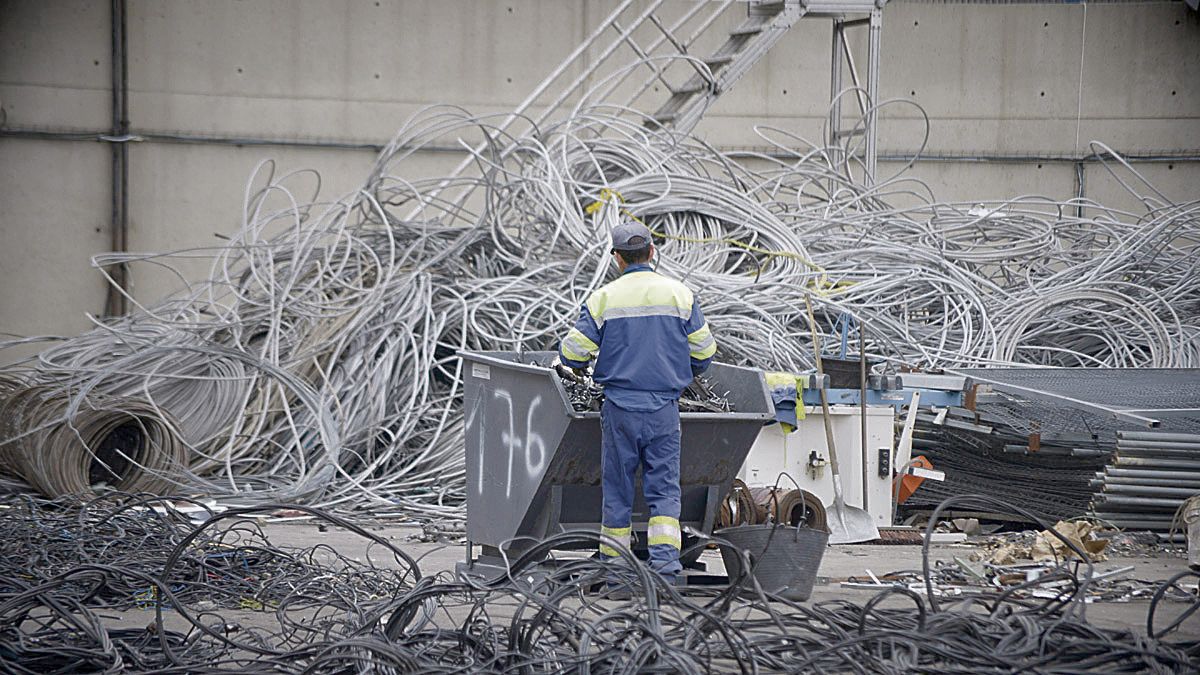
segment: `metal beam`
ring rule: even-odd
[[[873,185],[876,177],[877,151],[877,107],[879,103],[879,77],[882,19],[882,10],[876,9],[871,12],[869,27],[868,58],[867,79],[868,77],[867,91],[870,107],[867,113],[865,148],[865,184],[869,186]]]
[[[0,129],[0,137],[59,141],[126,143],[132,142],[240,146],[267,146],[380,151],[388,145],[386,141],[374,142],[341,141],[295,138],[232,136],[180,133],[130,131],[126,136],[116,137],[107,130],[60,130],[41,128],[12,127]],[[926,152],[915,158],[919,161],[949,163],[1026,163],[1043,162],[1066,163],[1094,163],[1101,160],[1097,155],[1004,153],[948,153]],[[1122,158],[1131,163],[1200,163],[1200,148],[1175,151],[1116,151]],[[735,157],[751,157],[794,158],[809,151],[804,149],[789,151],[772,146],[736,146],[714,145],[717,150]],[[890,150],[878,154],[878,161],[905,162],[913,160],[916,153],[910,151]],[[422,151],[445,153],[463,153],[468,151],[461,146],[428,144],[420,146]]]
[[[111,0],[111,66],[112,136],[118,138],[127,136],[129,129],[127,84],[128,74],[126,55],[126,0]],[[124,143],[112,143],[110,248],[115,252],[124,252],[128,250],[128,146]],[[104,312],[106,316],[122,316],[128,312],[128,267],[126,263],[119,263],[106,268],[110,278]]]
[[[842,89],[844,26],[844,21],[836,18],[832,22],[832,42],[830,88],[830,98],[831,102],[829,118],[829,133],[827,141],[828,146],[836,146],[840,135],[841,113],[841,99],[839,95]]]

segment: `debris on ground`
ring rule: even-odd
[[[1200,574],[1186,571],[1157,584],[1127,579],[1129,567],[1100,571],[1078,562],[1003,566],[924,562],[928,573],[907,572],[853,581],[876,592],[860,601],[795,602],[736,583],[721,587],[672,587],[626,551],[617,562],[575,557],[542,567],[549,550],[595,548],[599,534],[571,532],[551,536],[511,562],[506,574],[485,582],[441,573],[430,576],[403,548],[327,511],[300,507],[305,515],[371,542],[361,558],[341,555],[325,542],[304,549],[273,544],[257,520],[283,506],[232,508],[197,526],[177,514],[161,515],[146,507],[158,498],[113,494],[89,503],[51,502],[24,497],[0,512],[0,622],[0,672],[248,672],[267,668],[274,673],[634,671],[695,672],[1197,672],[1200,648],[1186,616],[1198,607],[1194,583]],[[1147,597],[1147,634],[1092,624],[1083,611],[1089,601]],[[940,598],[984,596],[992,611]],[[134,627],[114,619],[113,612],[145,611]]]
[[[867,568],[865,577],[850,577],[840,584],[842,588],[877,591],[889,588],[900,588],[919,594],[933,593],[937,597],[979,597],[1015,599],[1047,599],[1065,601],[1078,595],[1086,602],[1127,602],[1137,599],[1148,599],[1163,585],[1159,582],[1129,578],[1135,566],[1117,566],[1103,569],[1095,568],[1089,573],[1086,564],[1078,560],[1057,564],[1049,562],[1015,563],[1004,564],[988,562],[976,566],[957,556],[953,561],[936,561],[931,570],[929,587],[920,571],[900,571],[877,575]],[[1181,602],[1196,602],[1197,594],[1196,587],[1171,586],[1162,594],[1169,600]]]
[[[422,523],[420,534],[409,535],[409,541],[448,543],[460,543],[466,540],[466,526],[464,522],[447,520]]]
[[[1053,529],[1089,554],[1093,562],[1104,562],[1109,555],[1121,557],[1183,557],[1182,547],[1162,542],[1153,532],[1128,532],[1105,527],[1089,521],[1059,521]],[[981,548],[981,551],[965,556],[972,562],[984,561],[998,565],[1008,565],[1027,561],[1036,562],[1078,559],[1077,555],[1060,539],[1047,530],[1039,531],[1028,530],[1019,532],[1006,532],[970,537],[961,545]]]

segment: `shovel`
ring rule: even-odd
[[[865,542],[879,538],[879,531],[870,514],[863,509],[845,505],[826,387],[821,386],[819,391],[821,400],[824,424],[834,487],[834,499],[832,508],[828,513],[827,524],[830,530],[829,543],[833,544]],[[824,376],[819,339],[810,297],[806,294],[805,299],[810,330],[812,336],[816,369],[819,383],[823,385]]]

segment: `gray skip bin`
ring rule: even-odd
[[[517,553],[548,536],[569,530],[598,530],[601,516],[600,413],[574,411],[558,376],[549,368],[554,352],[463,352],[459,352],[463,362],[468,521],[467,536],[472,542]],[[761,370],[714,363],[706,374],[716,392],[727,395],[736,413],[681,413],[681,525],[710,534],[721,502],[764,423],[773,419],[773,409]],[[642,542],[649,516],[638,479],[633,528]]]

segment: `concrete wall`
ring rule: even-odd
[[[615,0],[255,0],[128,0],[129,117],[134,132],[303,140],[384,143],[411,113],[431,103],[456,103],[477,112],[511,109],[610,12]],[[933,123],[928,151],[940,155],[1048,155],[1059,159],[993,162],[921,162],[909,173],[927,182],[940,199],[995,199],[1030,193],[1068,199],[1077,188],[1073,158],[1094,138],[1126,152],[1200,152],[1200,20],[1180,2],[1097,4],[950,4],[894,1],[884,10],[882,97],[911,99],[923,107]],[[104,142],[31,139],[30,129],[96,131],[111,127],[109,1],[0,0],[0,173],[0,332],[20,334],[72,333],[88,327],[87,315],[103,311],[104,285],[87,260],[109,246],[110,149]],[[243,187],[260,159],[272,156],[283,169],[314,168],[322,173],[327,198],[359,186],[374,158],[371,150],[184,144],[146,142],[130,144],[130,251],[212,246],[240,224]],[[765,123],[817,140],[829,98],[830,23],[806,19],[710,113],[698,132],[723,147],[763,146],[752,126]],[[923,128],[914,107],[885,107],[880,127],[882,153],[903,154],[917,149]],[[1200,198],[1200,163],[1178,161],[1143,166],[1158,188],[1178,200]],[[1087,165],[1085,183],[1088,197],[1132,209],[1138,203],[1096,165]],[[178,285],[166,272],[139,267],[133,277],[138,299],[151,302]],[[419,156],[412,170],[437,174],[454,161],[450,154]],[[182,270],[188,278],[203,278],[204,266],[198,263]],[[854,36],[860,67],[866,63],[863,38]],[[681,12],[686,4],[672,0],[661,13]],[[885,175],[901,165],[883,161]],[[716,34],[696,50],[711,49]]]

